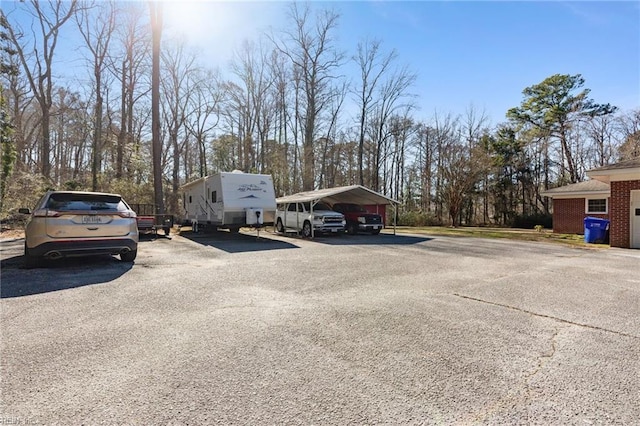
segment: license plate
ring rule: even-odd
[[[374,226],[373,229],[375,230],[377,230],[381,227],[377,226]]]
[[[337,231],[337,229],[333,229],[330,231],[336,233]]]
[[[82,216],[82,223],[85,224],[101,224],[106,222],[102,216]]]

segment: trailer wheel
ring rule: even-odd
[[[302,233],[303,238],[311,238],[311,233],[312,235],[311,229],[311,225],[309,221],[305,221],[303,225],[302,232]]]
[[[284,233],[285,231],[282,221],[279,217],[276,224],[276,229],[278,233]]]

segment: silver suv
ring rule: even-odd
[[[276,215],[276,230],[280,233],[284,233],[289,230],[293,230],[301,233],[304,238],[309,238],[313,237],[315,233],[334,233],[338,234],[344,232],[346,223],[344,215],[338,212],[331,210],[329,206],[322,202],[313,203],[309,202],[293,202],[291,203],[282,203],[277,206]]]
[[[31,215],[25,230],[25,247],[24,251],[25,267],[30,268],[38,266],[41,259],[56,259],[64,257],[104,254],[119,255],[122,261],[133,262],[137,256],[138,234],[136,214],[119,194],[71,191],[49,191],[40,199],[32,212],[27,208],[19,209],[20,213]]]

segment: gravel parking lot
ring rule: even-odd
[[[58,262],[42,269],[26,270],[21,268],[23,240],[1,241],[1,387],[0,424],[575,424],[638,424],[640,417],[640,251],[616,249],[579,249],[541,243],[391,234],[325,237],[310,241],[263,232],[234,235],[224,232],[143,239],[134,266],[109,257]]]

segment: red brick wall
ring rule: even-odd
[[[640,180],[611,182],[611,193],[610,214],[611,218],[610,233],[610,243],[611,247],[630,248],[630,192],[633,190],[640,190]]]
[[[609,219],[609,215],[605,214],[586,214],[585,198],[575,198],[571,199],[553,199],[553,232],[557,233],[578,234],[584,234],[584,218],[588,216],[604,219]]]

